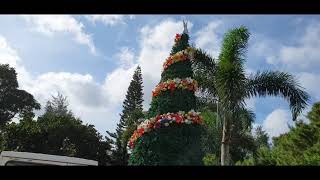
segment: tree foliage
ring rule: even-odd
[[[258,149],[256,155],[249,158],[244,162],[251,161],[251,165],[309,165],[320,165],[320,128],[319,124],[320,120],[320,103],[314,103],[312,110],[308,113],[307,117],[310,121],[310,123],[306,123],[302,121],[295,122],[295,127],[292,127],[289,132],[273,138],[273,146],[270,148],[263,146]],[[265,141],[265,137],[263,137],[258,143]],[[246,165],[245,162],[241,165]]]
[[[127,91],[125,101],[124,99],[122,112],[120,115],[120,121],[117,125],[116,132],[114,133],[107,131],[108,135],[107,139],[114,145],[114,149],[112,151],[112,163],[115,165],[127,165],[128,163],[129,156],[127,148],[127,143],[133,132],[137,126],[139,119],[144,117],[142,105],[143,101],[143,87],[142,83],[143,83],[142,77],[141,70],[140,66],[138,66],[135,71]]]
[[[40,104],[36,101],[32,95],[27,92],[23,90],[18,89],[18,85],[17,76],[15,69],[11,67],[7,64],[0,64],[0,128],[4,126],[8,122],[10,122],[12,118],[16,117],[17,113],[21,117],[34,117],[33,109],[40,109]]]
[[[193,67],[199,72],[196,76],[202,83],[200,86],[204,94],[219,103],[221,117],[223,118],[223,123],[221,153],[221,165],[229,165],[232,161],[230,154],[233,148],[237,148],[233,142],[235,138],[241,140],[240,138],[235,137],[232,131],[232,127],[236,127],[242,123],[240,120],[239,115],[246,110],[245,105],[245,100],[257,96],[278,96],[282,97],[288,101],[292,112],[293,120],[295,120],[298,114],[306,107],[309,96],[300,86],[294,77],[286,72],[270,71],[259,72],[254,75],[247,76],[244,69],[245,55],[247,50],[250,33],[246,27],[242,26],[241,27],[232,29],[226,33],[224,37],[220,54],[216,63],[208,54],[201,50],[198,50],[195,56],[203,59],[195,62]],[[248,141],[249,135],[245,142],[239,144],[249,143],[248,146],[252,146],[252,140]],[[243,132],[239,134],[245,135]]]
[[[6,126],[4,133],[5,139],[5,149],[8,150],[21,151],[39,153],[77,157],[95,160],[97,160],[100,165],[107,165],[110,161],[107,154],[111,147],[109,143],[103,140],[101,135],[96,130],[93,125],[85,124],[78,118],[74,117],[71,112],[67,108],[67,100],[60,93],[58,96],[53,98],[54,99],[46,104],[53,104],[49,109],[47,105],[45,113],[36,120],[29,117],[25,117],[18,123],[12,123]],[[57,104],[54,102],[60,102]],[[65,111],[65,114],[61,113]]]

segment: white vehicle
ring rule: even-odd
[[[36,153],[22,152],[6,151],[2,151],[1,155],[0,156],[0,166],[49,166],[47,165],[54,166],[98,166],[98,162],[96,161],[78,158],[63,156],[52,155]]]

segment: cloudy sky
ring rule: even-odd
[[[59,91],[68,97],[71,110],[85,122],[95,125],[101,134],[105,134],[106,130],[114,130],[118,121],[122,103],[134,70],[139,63],[142,69],[144,85],[144,108],[148,110],[151,99],[151,91],[159,81],[162,64],[169,53],[174,42],[175,33],[181,33],[183,28],[182,22],[183,18],[189,21],[190,41],[198,47],[205,49],[212,55],[216,57],[219,53],[223,35],[228,29],[244,25],[248,27],[251,33],[247,55],[246,69],[248,73],[260,70],[279,70],[293,73],[301,84],[311,96],[311,104],[320,100],[320,92],[317,88],[320,81],[320,31],[320,16],[295,16],[229,15],[215,15],[201,16],[177,15],[173,16],[161,15],[88,15],[59,15],[25,16],[1,15],[0,20],[0,63],[8,63],[17,70],[20,88],[29,91],[42,105]],[[277,136],[281,133],[288,131],[288,125],[292,125],[291,116],[287,102],[280,98],[269,97],[271,98],[255,98],[247,101],[248,107],[256,112],[257,119],[255,123],[263,126],[270,136]]]

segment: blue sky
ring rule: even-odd
[[[59,91],[68,97],[71,110],[85,122],[95,125],[101,134],[105,134],[106,130],[114,130],[118,121],[122,103],[134,70],[138,63],[141,67],[144,80],[144,108],[148,109],[151,98],[151,92],[160,79],[161,65],[171,50],[175,34],[183,32],[182,20],[186,19],[189,23],[189,33],[191,37],[191,43],[206,50],[215,57],[219,54],[222,39],[227,30],[244,25],[248,27],[251,34],[248,47],[246,67],[249,74],[258,70],[279,70],[293,73],[301,84],[311,96],[311,104],[320,100],[320,93],[317,89],[320,78],[320,62],[318,58],[320,54],[320,16],[277,15],[133,15],[57,15],[25,16],[1,15],[0,20],[0,63],[8,63],[17,69],[20,87],[33,94],[38,101],[43,104]],[[288,124],[292,125],[291,116],[287,102],[280,98],[269,97],[271,98],[257,98],[248,100],[248,108],[254,110],[257,116],[255,124],[261,124],[271,136],[276,136],[288,130]],[[43,112],[39,110],[38,115]]]

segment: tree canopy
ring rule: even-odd
[[[22,118],[19,123],[12,123],[7,125],[4,133],[5,141],[5,150],[10,150],[60,155],[84,158],[98,161],[100,165],[106,165],[110,163],[110,158],[108,154],[111,148],[109,142],[103,140],[102,136],[96,130],[93,125],[85,124],[78,118],[74,117],[68,107],[67,99],[60,94],[58,96],[54,96],[53,99],[48,101],[45,113],[36,120],[29,117]]]
[[[0,64],[0,128],[4,126],[8,122],[10,122],[17,114],[21,117],[33,117],[34,115],[33,109],[40,109],[40,104],[36,101],[32,95],[24,90],[18,89],[19,85],[17,79],[17,74],[14,68],[11,67],[7,64]]]

